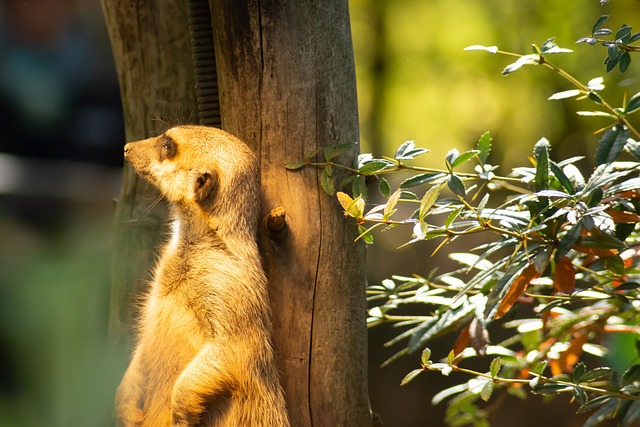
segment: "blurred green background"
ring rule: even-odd
[[[0,150],[0,426],[107,426],[113,390],[121,375],[111,368],[107,342],[112,201],[118,191],[123,135],[115,76],[98,0],[5,0],[0,6]],[[350,0],[360,107],[362,151],[389,155],[406,139],[433,151],[422,158],[425,165],[442,167],[444,155],[450,148],[469,149],[483,132],[490,130],[495,140],[490,162],[508,167],[524,164],[533,144],[543,136],[552,141],[552,158],[593,154],[597,138],[592,133],[605,123],[576,116],[574,110],[591,108],[589,101],[547,101],[550,94],[570,88],[567,82],[542,67],[530,67],[505,78],[499,74],[511,58],[462,50],[470,44],[496,45],[505,50],[529,54],[531,45],[555,36],[558,45],[575,49],[575,54],[555,56],[555,63],[584,81],[605,74],[602,63],[606,50],[573,42],[588,33],[601,14],[612,14],[608,27],[615,30],[623,23],[640,26],[640,1],[614,0],[602,8],[597,0],[547,0],[524,2],[520,0]],[[394,332],[381,327],[370,332],[370,389],[373,408],[389,426],[440,426],[445,406],[432,407],[429,400],[443,385],[443,378],[433,374],[400,389],[400,379],[419,362],[411,356],[382,370],[377,366],[394,352],[381,346]],[[417,245],[397,253],[393,235],[368,250],[369,282],[375,282],[394,274],[425,273],[447,260],[428,257],[431,247]],[[540,408],[532,399],[525,403],[510,400],[495,412],[493,426],[581,425],[564,401]],[[640,59],[635,57],[630,69],[622,76],[616,71],[605,77],[606,94],[616,94],[611,102],[620,104],[620,84],[632,95],[640,90],[637,79]],[[434,355],[446,354],[447,339],[431,345]],[[580,165],[587,171],[591,166],[587,160]]]

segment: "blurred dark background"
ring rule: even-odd
[[[98,0],[0,0],[0,277],[0,426],[105,426],[119,373],[110,371],[106,344],[110,273],[110,240],[113,200],[118,194],[124,137],[118,88],[107,35]],[[570,88],[567,83],[544,68],[530,68],[503,79],[499,74],[510,59],[479,52],[464,52],[463,47],[474,44],[497,45],[502,49],[529,54],[531,45],[555,36],[559,45],[575,49],[575,54],[558,56],[555,62],[584,81],[605,74],[602,64],[605,52],[602,48],[574,44],[575,40],[588,34],[597,17],[610,12],[614,31],[623,23],[640,26],[640,3],[635,0],[613,0],[603,8],[597,0],[523,2],[519,0],[350,0],[361,116],[362,151],[389,155],[406,139],[433,151],[423,157],[423,165],[442,167],[444,154],[451,148],[468,149],[488,129],[495,138],[491,163],[503,165],[503,173],[524,162],[534,143],[543,136],[551,140],[553,159],[594,152],[597,138],[591,134],[604,123],[577,117],[574,110],[591,108],[587,101],[546,101],[552,93]],[[370,391],[373,408],[389,426],[441,426],[445,405],[432,406],[430,400],[449,380],[436,374],[422,376],[404,388],[398,387],[403,376],[418,364],[418,356],[410,356],[381,370],[379,364],[398,350],[383,348],[383,343],[398,332],[382,327],[370,331]],[[427,274],[433,267],[447,268],[446,257],[429,258],[433,247],[426,244],[395,251],[410,232],[379,236],[379,244],[368,250],[369,282],[377,282],[393,274]],[[525,402],[507,400],[493,412],[492,426],[581,425],[565,399],[543,407],[535,397]],[[625,87],[631,95],[639,91],[637,57],[623,77],[617,71],[606,77],[606,96]],[[434,358],[446,356],[453,337],[430,344]],[[587,171],[592,167],[587,159],[580,166]]]

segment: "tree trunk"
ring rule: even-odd
[[[292,426],[370,426],[371,420],[367,392],[364,248],[352,242],[356,236],[355,226],[343,218],[337,202],[320,189],[317,170],[287,171],[283,162],[304,159],[304,154],[334,143],[357,142],[358,136],[355,78],[347,1],[290,0],[272,4],[255,0],[211,0],[223,128],[241,138],[254,149],[260,159],[265,213],[280,206],[286,213],[286,229],[269,234],[262,249],[270,285],[276,354]],[[197,109],[185,9],[176,1],[144,2],[137,0],[102,0],[121,83],[128,141],[146,137],[154,130],[147,127],[154,115],[175,117],[177,122],[188,122]],[[125,302],[147,277],[151,248],[157,240],[160,215],[144,214],[155,196],[146,195],[146,187],[127,171],[116,217],[116,255],[112,309],[112,332],[117,336],[127,336],[122,325],[130,325],[132,303]],[[339,160],[350,163],[358,152],[354,149]]]

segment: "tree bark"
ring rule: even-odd
[[[290,0],[281,2],[211,0],[223,128],[241,138],[254,149],[260,159],[265,213],[276,207],[285,208],[286,230],[269,234],[263,246],[264,265],[269,278],[274,328],[274,343],[292,426],[370,426],[371,422],[367,391],[366,315],[364,247],[355,243],[356,228],[343,218],[337,202],[320,189],[317,170],[287,171],[283,162],[303,159],[305,154],[329,144],[358,141],[358,132],[354,66],[347,1]],[[184,124],[197,109],[185,9],[177,1],[148,2],[140,0],[102,0],[118,69],[125,113],[127,141],[149,136],[157,127],[149,127],[153,116],[172,116]],[[147,277],[152,248],[157,239],[161,214],[144,214],[155,196],[148,194],[145,186],[127,170],[116,216],[114,283],[112,302],[112,333],[126,337],[125,326],[130,324],[132,304],[125,302]],[[355,148],[338,160],[350,163],[357,154]]]

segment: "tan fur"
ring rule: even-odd
[[[126,144],[125,157],[139,174],[158,187],[170,204],[173,218],[173,235],[163,249],[156,268],[152,285],[141,314],[138,342],[116,396],[118,422],[125,426],[200,426],[277,427],[289,425],[271,344],[271,325],[265,276],[262,269],[256,242],[260,195],[258,163],[246,145],[234,137],[218,129],[195,126],[174,127],[159,137]]]

